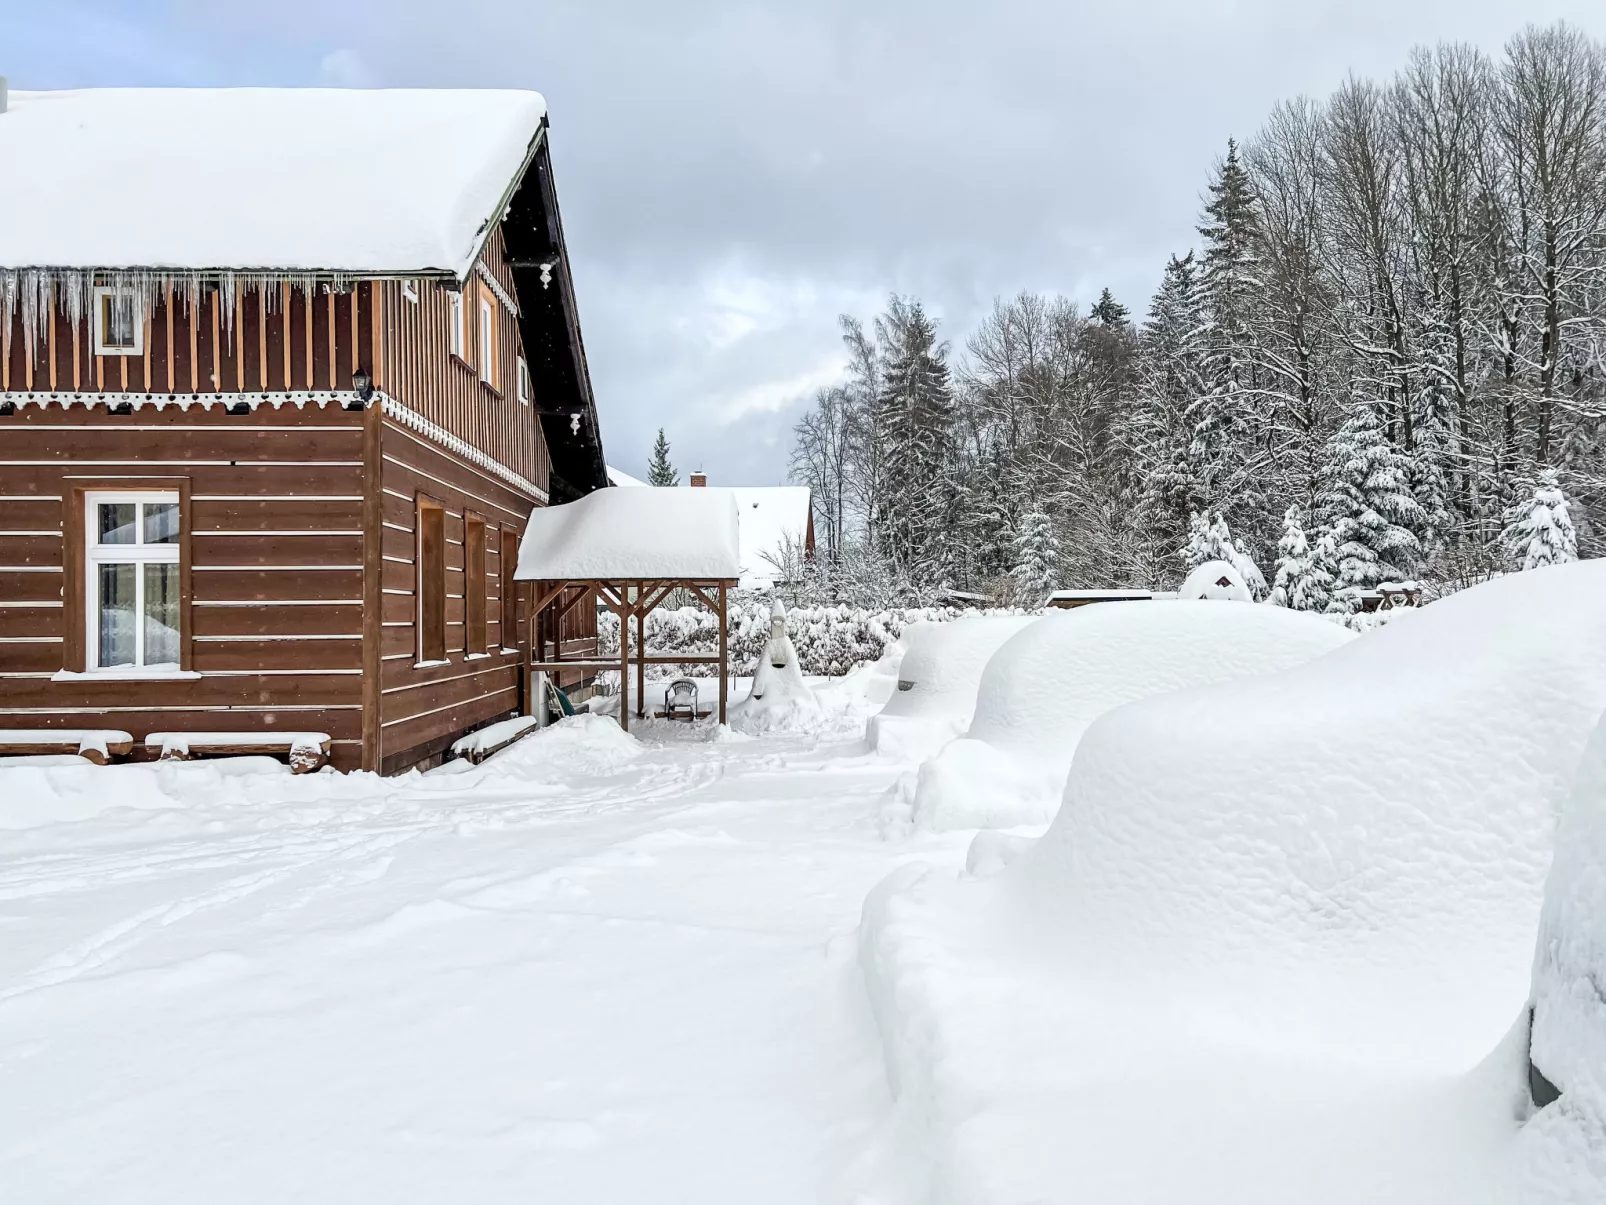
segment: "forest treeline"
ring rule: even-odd
[[[1572,26],[1525,29],[1496,58],[1460,43],[1417,49],[1392,80],[1349,79],[1328,99],[1283,101],[1250,140],[1228,143],[1203,192],[1197,245],[1172,255],[1141,318],[1106,293],[1089,312],[1063,298],[1026,293],[999,302],[956,351],[918,300],[896,296],[868,325],[844,315],[845,382],[822,391],[796,427],[791,475],[814,491],[818,547],[808,592],[865,606],[960,589],[1015,602],[1054,586],[1174,588],[1208,532],[1265,568],[1265,577],[1314,576],[1313,606],[1353,607],[1358,592],[1387,580],[1420,579],[1443,591],[1521,566],[1536,507],[1572,556],[1606,552],[1603,422],[1606,402],[1606,48]]]

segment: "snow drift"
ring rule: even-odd
[[[1531,1060],[1542,1096],[1547,1085],[1560,1096],[1527,1122],[1519,1139],[1516,1178],[1529,1202],[1581,1203],[1606,1198],[1606,721],[1603,717],[1584,756],[1571,799],[1560,825],[1554,861],[1547,881],[1533,974]]]
[[[968,732],[921,766],[911,797],[914,824],[935,830],[1047,823],[1056,810],[1078,741],[1089,725],[1101,715],[1127,702],[1171,691],[1285,669],[1334,650],[1354,638],[1347,630],[1318,616],[1271,606],[1225,607],[1198,602],[1101,604],[1047,615],[1009,639],[989,660],[978,687],[975,717]]]
[[[1051,1200],[1069,1182],[1090,1199],[1330,1203],[1494,1200],[1518,1150],[1528,1150],[1527,1200],[1537,1165],[1562,1168],[1546,1201],[1603,1199],[1601,1111],[1594,1093],[1600,1047],[1577,1035],[1602,1008],[1585,993],[1600,957],[1596,822],[1569,818],[1568,888],[1553,887],[1535,980],[1535,1061],[1564,1091],[1521,1132],[1525,1008],[1545,875],[1575,768],[1606,701],[1606,562],[1585,562],[1510,576],[1448,598],[1306,664],[1279,673],[1140,700],[1100,717],[1081,738],[1059,813],[1043,838],[980,880],[905,869],[867,901],[860,948],[904,1122],[952,1201]]]
[[[1030,615],[967,615],[942,624],[920,623],[905,629],[908,646],[900,664],[898,689],[868,725],[867,736],[872,748],[891,757],[917,759],[929,755],[967,727],[975,710],[978,685],[990,657],[1005,641],[1038,618]]]

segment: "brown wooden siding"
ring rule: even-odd
[[[141,738],[154,730],[321,730],[332,734],[335,765],[354,769],[360,761],[362,592],[362,414],[309,404],[305,409],[261,407],[247,414],[142,407],[125,416],[101,408],[28,406],[0,419],[0,706],[0,727],[119,727]],[[51,681],[66,664],[83,615],[68,604],[66,532],[75,485],[124,477],[188,481],[190,589],[186,638],[189,663],[200,679],[161,681]]]
[[[518,630],[504,631],[501,597],[503,529],[521,532],[537,500],[520,493],[489,472],[462,461],[402,425],[386,420],[381,428],[381,531],[380,746],[377,765],[387,773],[436,758],[462,732],[520,711],[528,599],[520,599]],[[416,498],[422,494],[442,504],[445,522],[445,665],[418,666]],[[469,657],[466,646],[465,514],[485,520],[486,654]]]
[[[20,311],[0,337],[0,392],[106,392],[166,395],[350,390],[355,366],[374,367],[375,296],[386,286],[365,281],[340,294],[317,284],[310,295],[299,285],[283,282],[269,283],[262,292],[242,287],[237,291],[232,331],[223,316],[221,293],[215,285],[205,288],[194,311],[183,293],[157,293],[146,316],[144,351],[137,356],[95,355],[89,315],[75,325],[58,309],[44,332],[36,332],[30,359]]]
[[[400,402],[546,491],[551,465],[534,406],[521,404],[517,395],[517,360],[522,353],[519,326],[515,315],[476,274],[471,274],[463,291],[465,334],[464,359],[451,354],[451,289],[433,282],[386,282],[379,287],[377,304],[385,351],[376,377],[380,387]],[[480,380],[479,349],[480,298],[490,298],[498,327],[494,341],[498,362],[495,369],[496,389]],[[480,260],[515,301],[511,272],[503,260],[500,232],[490,237]],[[407,299],[409,288],[418,300]]]

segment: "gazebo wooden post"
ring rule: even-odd
[[[637,716],[644,719],[646,715],[645,690],[645,661],[646,657],[645,634],[645,626],[646,614],[643,608],[645,601],[645,584],[638,584],[636,608],[637,658]]]
[[[719,684],[719,724],[725,724],[727,719],[728,671],[727,586],[722,581],[718,586],[717,607],[719,630],[720,679]]]
[[[628,598],[628,587],[620,585],[621,606],[619,612],[620,624],[621,664],[619,721],[622,731],[629,732],[629,623],[632,610]]]

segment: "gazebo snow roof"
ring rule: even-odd
[[[607,488],[565,504],[534,510],[522,539],[516,575],[518,580],[636,582],[658,581],[733,582],[741,576],[739,525],[735,501],[728,492],[707,490]]]

